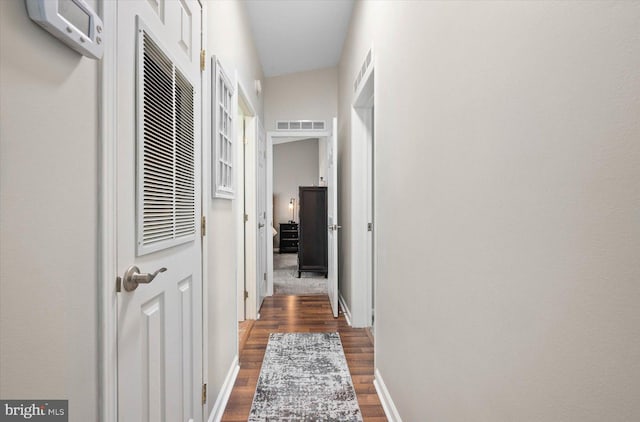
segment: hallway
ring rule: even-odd
[[[0,421],[9,411],[2,401],[17,400],[24,410],[44,400],[64,400],[69,422],[188,421],[192,422],[247,421],[271,332],[340,332],[349,371],[341,358],[340,381],[351,372],[364,421],[619,422],[640,421],[640,77],[640,1],[610,0],[579,1],[241,0],[0,0]],[[290,221],[300,224],[300,186],[327,187],[327,234],[331,242],[325,280],[307,272],[297,279],[296,254],[271,256],[282,248],[271,232]],[[279,189],[275,169],[298,176]],[[289,242],[308,240],[300,226]],[[238,320],[246,327],[238,342]]]
[[[240,370],[223,416],[222,421],[246,421],[249,414],[268,339],[270,332],[339,332],[362,414],[365,422],[387,421],[373,384],[374,358],[372,338],[365,329],[356,329],[349,327],[342,313],[336,320],[332,317],[330,304],[326,296],[315,295],[313,296],[274,296],[266,298],[260,311],[261,319],[255,322],[247,340],[240,352]]]

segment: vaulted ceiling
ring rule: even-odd
[[[246,0],[245,4],[265,76],[268,77],[335,66],[339,61],[355,0]]]

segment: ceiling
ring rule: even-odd
[[[354,2],[353,0],[244,0],[265,77],[331,67],[338,65]]]

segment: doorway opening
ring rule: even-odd
[[[358,238],[353,242],[355,264],[354,295],[352,314],[352,320],[355,326],[370,327],[371,333],[375,333],[376,262],[375,207],[375,122],[374,115],[375,107],[374,68],[372,63],[363,76],[355,97],[352,109],[352,142],[354,158],[353,165],[352,190],[362,192],[354,198],[353,211],[354,226],[359,229],[353,234]],[[365,157],[364,161],[358,157]]]
[[[237,171],[236,175],[237,185],[236,200],[234,204],[236,217],[237,239],[236,245],[237,249],[236,277],[237,285],[237,315],[238,321],[252,320],[256,319],[256,306],[252,304],[250,297],[255,298],[255,294],[251,295],[251,291],[256,289],[251,281],[255,273],[255,266],[252,265],[255,247],[255,237],[251,235],[251,228],[249,223],[250,209],[255,200],[251,194],[252,186],[251,182],[255,169],[249,164],[250,146],[255,143],[255,112],[251,103],[240,85],[238,85],[237,94],[237,106],[235,132],[237,151]]]
[[[286,275],[289,281],[299,282],[310,278],[297,277],[306,274],[306,270],[319,272],[315,275],[317,283],[326,284],[326,290],[322,286],[322,294],[328,294],[334,316],[338,317],[338,270],[337,249],[338,231],[341,227],[338,222],[337,207],[337,156],[337,119],[333,118],[332,131],[276,131],[268,133],[268,150],[271,156],[272,170],[268,179],[267,188],[268,196],[272,198],[272,209],[271,220],[275,227],[279,227],[279,236],[274,238],[273,268],[273,277],[269,278],[268,285],[269,291],[277,294],[276,284],[278,276],[276,268],[285,267]],[[295,182],[289,186],[289,191],[279,193],[276,186],[277,170],[283,166],[288,170],[292,160],[279,160],[276,148],[280,145],[301,143],[312,139],[311,149],[317,150],[312,167],[317,168],[309,177],[316,180],[315,186],[307,187],[307,191],[320,190],[322,207],[321,217],[316,225],[325,227],[325,239],[326,264],[321,268],[311,265],[307,268],[304,262],[299,265],[299,259],[306,261],[304,253],[305,232],[303,220],[301,229],[299,223],[301,201],[304,208],[304,197],[299,195],[306,190]],[[298,242],[302,239],[302,245],[293,241],[281,243],[282,235],[294,239],[299,235]],[[294,257],[279,259],[280,251],[292,253]],[[314,294],[305,290],[294,294]],[[292,294],[282,290],[282,294]],[[302,248],[303,254],[297,254]]]
[[[325,187],[326,161],[323,154],[326,149],[326,138],[310,134],[305,137],[272,136],[272,154],[273,158],[272,175],[272,195],[274,228],[273,245],[273,295],[327,295],[327,283],[326,274],[319,270],[299,272],[298,254],[301,249],[300,239],[301,233],[300,219],[302,208],[299,194],[301,187]]]

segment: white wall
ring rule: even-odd
[[[318,184],[319,165],[318,154],[318,138],[273,145],[273,207],[275,228],[279,231],[279,223],[285,223],[292,219],[289,204],[291,198],[296,198],[295,221],[299,222],[298,214],[299,208],[298,190],[299,186],[312,186]],[[279,233],[274,239],[275,248],[279,246]]]
[[[338,99],[337,90],[337,67],[296,73],[266,78],[264,86],[264,104],[265,130],[270,131],[276,130],[275,120],[295,120],[308,119],[326,120],[327,128],[331,128],[331,119],[336,116]]]
[[[206,240],[206,254],[208,275],[206,280],[208,307],[207,323],[208,327],[208,408],[210,412],[237,351],[236,266],[242,264],[242,256],[238,256],[236,245],[238,231],[243,229],[236,220],[235,207],[242,206],[239,197],[233,201],[217,199],[211,200],[210,188],[203,199],[209,201],[208,226]],[[207,56],[214,55],[219,57],[229,76],[233,79],[236,72],[258,116],[262,116],[263,107],[261,98],[257,97],[254,88],[254,80],[263,78],[261,67],[253,41],[244,7],[241,2],[223,1],[207,1],[205,5],[207,12]],[[203,153],[210,157],[210,142],[205,142]],[[205,185],[210,186],[210,168],[206,168]]]
[[[97,62],[84,58],[52,37],[29,19],[23,1],[0,1],[0,161],[0,396],[4,399],[69,399],[70,421],[97,421],[98,392],[97,329],[97,238],[98,158]]]
[[[403,419],[445,421],[640,421],[640,260],[640,118],[640,2],[357,2],[340,66],[340,105],[341,173],[345,182],[350,180],[349,118],[354,78],[368,47],[376,45],[376,131],[378,275],[376,314],[376,363]],[[343,225],[350,209],[348,184],[341,192]]]

